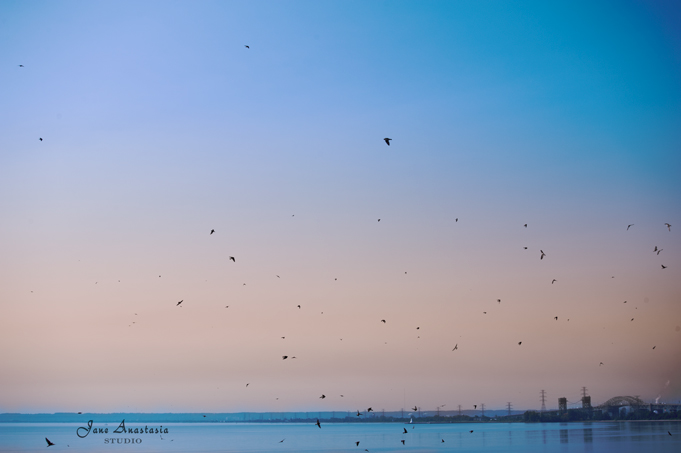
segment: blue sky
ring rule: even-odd
[[[663,224],[680,225],[681,8],[672,2],[4,2],[0,5],[0,248],[0,269],[9,282],[0,289],[0,307],[7,311],[0,350],[12,395],[0,400],[0,411],[69,410],[60,398],[35,399],[36,389],[65,394],[82,379],[105,381],[126,372],[99,364],[68,369],[80,339],[60,331],[86,328],[116,358],[116,344],[134,345],[153,337],[170,344],[179,331],[191,338],[185,352],[197,371],[175,370],[172,355],[142,366],[136,385],[153,387],[160,375],[182,375],[136,410],[210,410],[216,395],[190,392],[173,402],[178,386],[224,380],[263,379],[263,387],[287,389],[293,395],[281,410],[303,410],[320,402],[304,397],[310,369],[329,379],[344,373],[326,362],[326,333],[350,336],[360,319],[380,319],[394,307],[397,324],[419,319],[433,326],[432,346],[468,338],[482,347],[466,363],[471,370],[460,377],[472,394],[490,394],[481,377],[510,355],[492,346],[530,330],[543,339],[532,313],[586,319],[590,325],[566,331],[519,359],[509,379],[530,396],[514,400],[514,407],[534,405],[538,385],[524,373],[564,385],[626,394],[679,396],[679,334],[678,236]],[[427,367],[441,360],[395,331],[388,337],[400,345],[370,377],[350,376],[358,404],[400,373],[399,358],[404,356]],[[213,336],[210,343],[234,343],[252,353],[232,357],[225,350],[213,351],[232,367],[227,371],[194,354],[209,324],[220,317],[224,299],[243,309],[232,333]],[[268,337],[283,318],[314,360],[276,380],[279,363],[261,357],[277,349]],[[188,327],[174,313],[133,337],[121,312],[163,313],[182,297],[205,304]],[[641,330],[609,323],[616,318],[609,303],[634,298],[658,301]],[[368,326],[354,344],[338,352],[338,367],[376,360],[362,345],[389,339]],[[293,319],[280,308],[300,302],[339,316],[322,329],[314,318]],[[519,304],[499,319],[478,318],[480,303],[501,297],[506,293]],[[421,398],[432,405],[460,364],[452,362],[435,373]],[[227,394],[234,410],[274,410],[267,396]],[[40,360],[52,356],[66,368],[28,385],[25,372],[41,375]],[[630,348],[646,340],[669,344],[655,360]],[[94,410],[113,410],[124,389],[113,386],[112,400],[91,398]],[[557,373],[538,358],[559,355],[573,374]],[[595,350],[588,364],[565,345],[580,344]],[[604,356],[622,366],[611,374],[592,366]],[[392,383],[398,394],[419,380],[417,374]],[[386,396],[374,405],[396,410],[401,400]],[[617,332],[618,349],[610,350],[610,336],[595,329]],[[506,404],[509,389],[499,389],[498,406]],[[227,267],[229,255],[238,256],[238,266]],[[101,287],[121,279],[126,288]],[[665,248],[664,255],[651,255],[653,245]],[[644,374],[641,365],[652,365],[658,372]],[[554,278],[567,286],[541,286]],[[553,261],[538,260],[541,248]],[[411,281],[393,280],[408,271]]]

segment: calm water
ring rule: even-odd
[[[563,424],[507,424],[493,423],[420,425],[382,424],[323,424],[322,429],[310,424],[181,424],[173,423],[163,424],[163,428],[168,428],[168,434],[111,434],[119,424],[108,423],[109,434],[96,434],[92,432],[85,438],[76,437],[76,429],[85,424],[57,423],[0,423],[0,452],[26,452],[45,451],[47,437],[56,444],[48,451],[113,452],[348,452],[364,452],[365,448],[372,452],[441,452],[450,451],[473,452],[640,452],[681,453],[681,422],[630,422],[626,423],[596,422]],[[105,444],[106,438],[141,439],[139,444]],[[144,424],[126,423],[126,428],[144,428]],[[93,428],[106,427],[101,423],[94,423]],[[405,425],[409,434],[402,434]],[[159,424],[146,426],[158,428]],[[360,440],[359,447],[354,444]]]

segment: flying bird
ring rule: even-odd
[[[248,45],[245,45],[245,48],[251,49],[250,48]]]
[[[544,255],[545,256],[547,255],[542,251],[544,250],[540,250],[541,254],[540,259],[543,259]]]
[[[285,355],[281,357],[283,358],[281,359],[285,360],[289,357],[286,355]]]
[[[554,317],[555,320],[559,320],[558,319],[557,315],[556,317]]]
[[[318,398],[323,399],[327,397],[323,394]]]
[[[631,226],[634,226],[634,224],[631,224],[627,226],[627,232]]]
[[[521,341],[517,344],[520,345],[522,344],[522,341]]]
[[[300,310],[301,306],[302,305],[297,305],[297,309],[298,307]]]
[[[280,441],[279,442],[279,443],[283,443],[285,439],[285,438]]]
[[[214,229],[211,229],[210,235],[211,235],[216,231]]]
[[[664,265],[661,265],[662,270],[663,269],[666,269],[668,267]]]
[[[604,363],[602,362],[600,362],[599,365],[600,366],[604,365]]]
[[[670,231],[671,225],[672,224],[666,223],[664,224],[668,227],[668,231]]]
[[[401,440],[401,442],[404,446],[405,444],[405,440]]]
[[[458,349],[458,344],[456,344],[454,348],[451,350],[454,351]]]
[[[232,255],[231,257],[230,255],[229,260],[233,260],[231,261],[235,262],[235,259]]]
[[[41,137],[38,139],[41,141],[43,141],[43,138]]]
[[[402,433],[405,434],[409,432],[405,429],[407,428],[403,428],[404,432]]]
[[[361,441],[357,441],[355,442],[357,447],[358,445],[359,447],[360,442]]]
[[[175,305],[178,306],[184,301],[182,300],[180,301]]]
[[[384,140],[389,147],[390,145],[390,141],[393,139],[389,138],[384,138]]]
[[[357,417],[364,415],[362,414],[358,411],[357,412],[356,416],[359,416]]]
[[[444,443],[445,442],[443,438],[441,441],[441,443]]]
[[[501,299],[496,300],[499,302],[497,303],[501,303]]]
[[[528,225],[526,224],[524,224],[524,226],[526,229]]]
[[[49,446],[56,445],[47,438],[45,438],[46,441],[48,445],[46,446],[49,447]]]
[[[418,411],[418,409],[415,405],[413,409],[414,411]]]
[[[652,349],[654,350],[656,347],[655,345]]]
[[[317,419],[316,423],[316,427],[317,425],[321,430],[321,426],[319,420],[320,419]]]
[[[654,252],[658,251],[658,247],[656,245],[653,251]]]
[[[373,410],[370,406],[367,410],[367,412],[369,412],[373,411]]]
[[[20,64],[21,65],[17,65],[20,67],[24,67],[24,65]]]
[[[473,433],[474,431],[475,430],[470,430],[470,433]]]
[[[672,436],[672,434],[668,431],[669,436]]]
[[[657,250],[657,255],[661,254],[659,253],[664,249],[661,249]]]
[[[386,323],[386,320],[384,319],[380,321],[383,323]]]
[[[247,383],[246,386],[247,388],[249,385],[249,383]]]
[[[551,283],[553,284],[554,283],[558,280],[554,279],[553,279]]]

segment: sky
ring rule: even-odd
[[[584,385],[596,405],[618,395],[637,395],[647,401],[679,401],[681,391],[681,6],[671,1],[455,1],[198,2],[180,1],[5,1],[0,4],[0,398],[0,412],[211,412],[336,410],[464,407],[539,409],[542,389],[550,409],[561,396],[577,403]]]

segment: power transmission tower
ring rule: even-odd
[[[586,397],[587,395],[587,389],[586,387],[582,387],[582,391],[583,397]]]
[[[484,412],[485,406],[483,402],[481,405],[482,416],[484,419]]]
[[[508,410],[508,414],[509,416],[511,415],[511,411],[512,407],[511,402],[508,402],[507,405]]]
[[[541,412],[545,412],[546,410],[545,401],[546,395],[545,390],[541,390],[541,400],[542,404],[541,408]]]
[[[460,416],[462,415],[461,406],[462,405],[458,405],[458,415]]]

